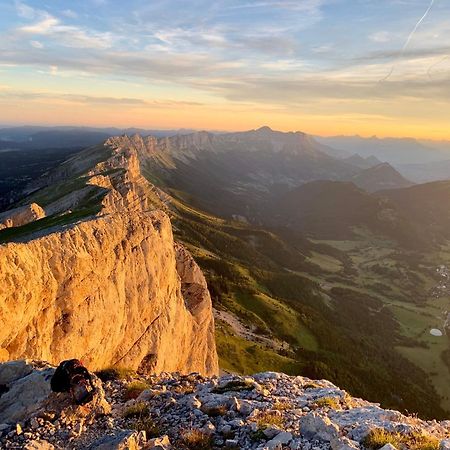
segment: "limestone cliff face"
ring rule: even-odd
[[[96,166],[89,172],[90,184],[107,190],[101,212],[92,218],[32,237],[25,242],[0,244],[0,360],[24,358],[43,359],[55,364],[66,358],[79,358],[92,370],[117,365],[153,372],[168,371],[218,373],[218,364],[214,338],[214,327],[211,302],[203,274],[186,250],[174,242],[170,220],[164,212],[154,208],[154,188],[141,176],[137,154],[114,147],[113,156],[107,161]],[[112,176],[104,174],[113,169],[122,169]],[[59,209],[52,203],[52,211]]]

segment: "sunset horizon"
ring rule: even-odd
[[[241,2],[223,1],[212,4],[199,0],[188,5],[178,1],[146,3],[136,0],[125,6],[110,0],[84,0],[75,4],[65,1],[43,7],[42,2],[17,0],[0,4],[0,123],[15,124],[209,129],[227,131],[253,129],[265,124],[282,131],[298,130],[317,135],[351,135],[450,140],[448,104],[450,59],[447,42],[450,38],[450,26],[445,17],[448,7],[444,2],[419,0],[369,3],[364,1],[324,0]]]

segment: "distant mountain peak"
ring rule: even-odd
[[[259,128],[254,131],[261,132],[273,132],[274,130],[268,126],[263,126]]]

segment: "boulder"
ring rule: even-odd
[[[92,421],[96,417],[110,412],[111,408],[105,397],[101,381],[93,374],[93,383],[96,389],[96,393],[92,401],[83,406],[75,405],[70,394],[66,393],[52,393],[50,385],[50,380],[54,373],[55,368],[45,363],[16,361],[8,363],[0,364],[0,374],[5,381],[9,381],[6,385],[8,390],[0,397],[0,423],[12,425],[28,420],[37,427],[36,417],[48,418],[49,416],[60,419],[64,424],[75,424],[84,420]]]
[[[306,439],[313,440],[318,440],[322,441],[329,442],[338,437],[338,433],[339,429],[335,424],[331,422],[329,418],[325,416],[321,416],[315,413],[310,413],[300,419],[300,429],[301,433]]]
[[[0,364],[0,374],[3,374],[3,379],[9,381],[6,385],[8,390],[0,398],[0,423],[13,424],[30,418],[34,413],[40,409],[41,402],[51,394],[50,381],[55,369],[49,365],[38,368],[33,367],[31,363],[16,362]]]
[[[146,444],[146,437],[145,432],[124,431],[114,436],[105,436],[98,440],[91,446],[91,450],[141,450]]]
[[[33,371],[33,367],[28,360],[18,360],[16,361],[11,361],[0,365],[0,385],[8,385],[16,380],[24,377],[29,374]]]

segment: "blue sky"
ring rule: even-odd
[[[96,124],[127,125],[189,126],[227,129],[273,122],[280,128],[304,128],[302,124],[326,134],[329,128],[373,134],[411,134],[418,129],[418,134],[445,137],[445,123],[450,117],[450,0],[435,0],[428,14],[411,37],[412,31],[431,3],[427,0],[392,0],[202,1],[80,0],[15,1],[3,0],[0,4],[0,122],[64,122]],[[66,112],[68,105],[73,111],[73,118]],[[402,53],[409,35],[412,39]]]

